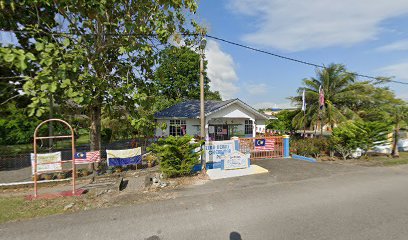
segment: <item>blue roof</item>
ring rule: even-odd
[[[155,114],[155,118],[199,118],[200,112],[200,100],[189,100],[184,102],[174,105]],[[212,112],[216,111],[224,106],[237,100],[238,99],[230,99],[232,100],[220,101],[205,101],[205,114],[208,114]]]

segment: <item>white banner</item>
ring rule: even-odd
[[[225,141],[218,141],[206,142],[205,147],[205,156],[206,162],[220,162],[221,160],[225,160],[227,156],[231,155],[235,150],[235,144],[233,140],[229,140]]]
[[[107,158],[127,158],[134,157],[138,155],[141,155],[141,148],[139,147],[137,148],[121,150],[106,150],[107,154]]]
[[[248,161],[250,157],[250,155],[249,154],[245,154],[238,151],[236,151],[231,154],[232,155],[227,156],[225,160],[224,161],[224,168],[225,170],[234,169],[248,168]]]
[[[39,173],[49,171],[58,171],[62,170],[61,156],[61,152],[53,152],[55,153],[37,154],[37,173]],[[31,155],[32,174],[34,174],[35,155],[32,152],[31,154]]]

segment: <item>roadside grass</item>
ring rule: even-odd
[[[400,157],[398,158],[389,158],[382,160],[385,167],[386,166],[391,166],[395,165],[408,164],[408,152],[400,152]]]
[[[64,212],[64,203],[55,199],[53,200],[37,200],[29,201],[24,199],[24,197],[0,197],[0,223],[25,219],[56,214]]]

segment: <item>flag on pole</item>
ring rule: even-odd
[[[319,103],[320,109],[323,109],[325,100],[324,99],[324,91],[321,85],[320,84],[319,91]]]
[[[306,105],[305,94],[305,90],[303,90],[302,99],[302,109],[301,110],[305,112],[306,110]]]
[[[76,152],[74,156],[75,158],[75,164],[87,164],[97,162],[101,161],[100,160],[100,151],[94,151],[90,152]]]
[[[123,166],[142,163],[141,147],[136,148],[121,150],[106,150],[107,154],[107,160],[108,166]]]

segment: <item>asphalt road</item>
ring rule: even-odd
[[[385,168],[370,168],[352,167],[324,164],[312,164],[294,161],[282,162],[273,161],[262,164],[272,170],[270,174],[262,174],[245,177],[212,181],[204,185],[191,187],[177,192],[178,197],[174,199],[143,204],[105,209],[98,209],[72,214],[62,215],[0,225],[0,239],[99,239],[147,239],[151,240],[168,239],[292,239],[408,239],[408,166]]]

